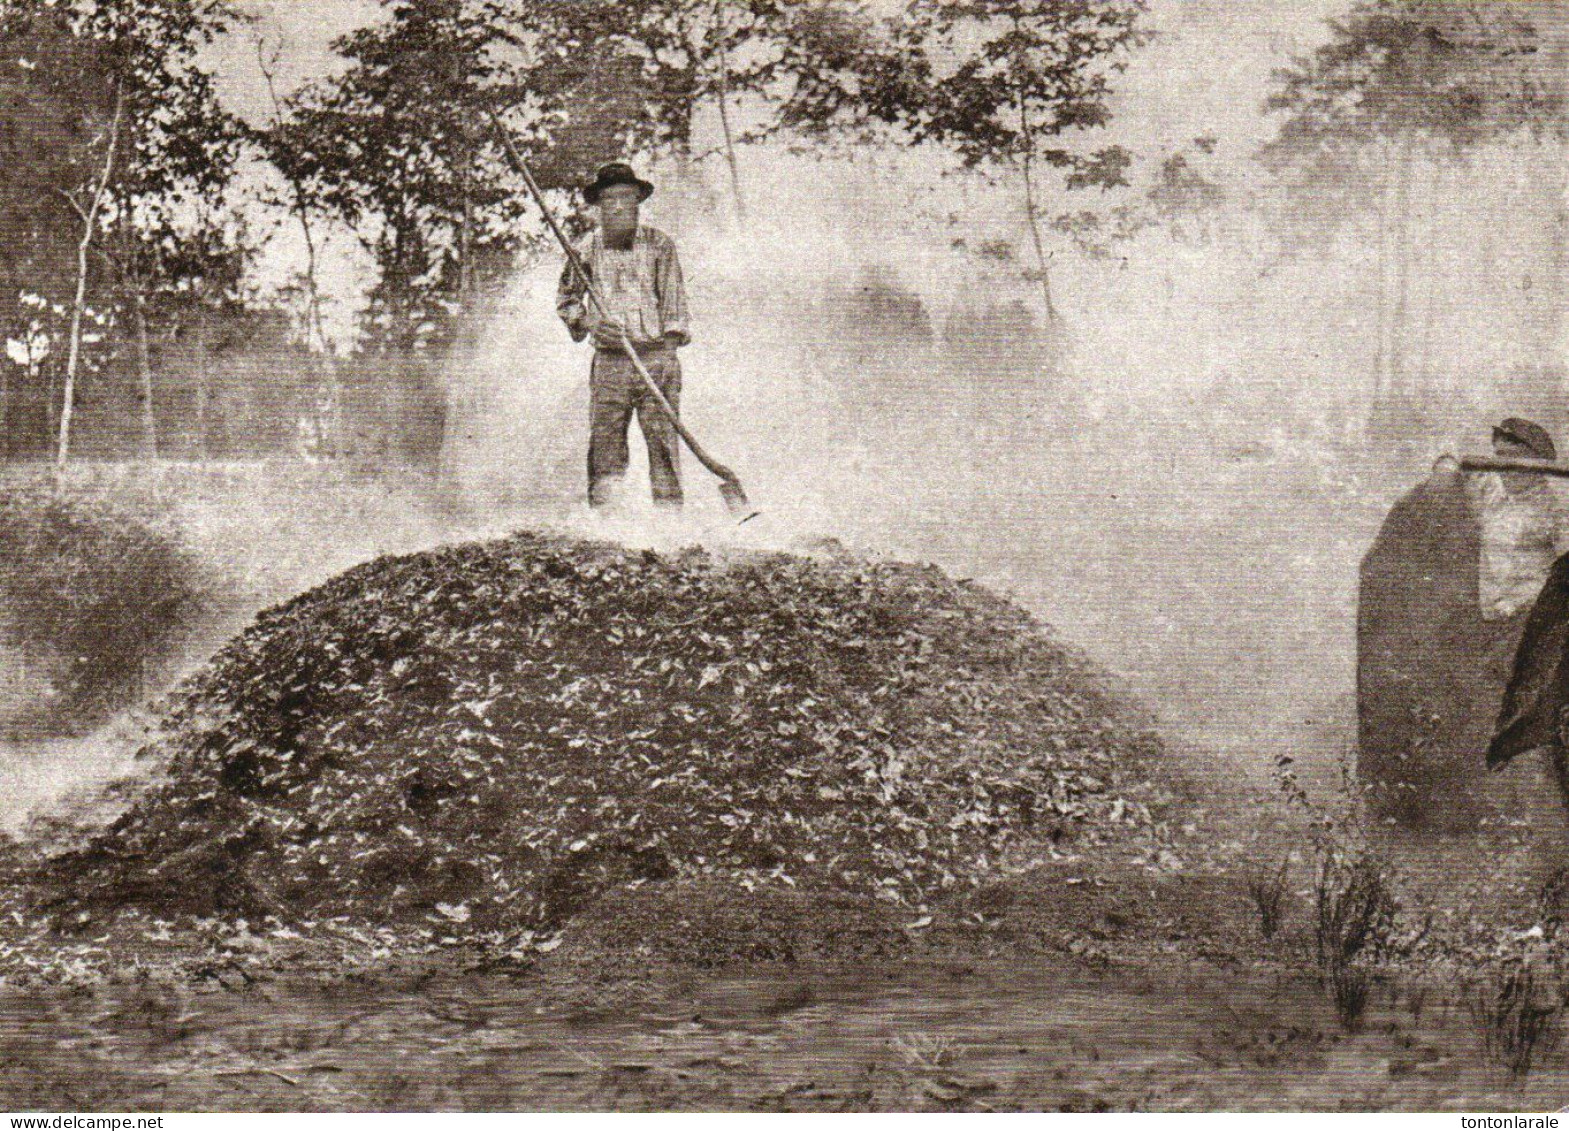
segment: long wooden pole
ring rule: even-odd
[[[1569,478],[1569,465],[1544,460],[1491,457],[1466,457],[1460,461],[1461,470],[1483,472],[1530,472],[1552,476]]]
[[[709,455],[682,422],[678,413],[654,380],[639,356],[625,327],[618,326],[623,347],[637,373],[661,409],[698,461],[721,481],[721,495],[731,512],[745,511],[750,505],[739,478],[732,470]],[[504,126],[492,111],[489,116],[513,166],[523,179],[546,221],[602,318],[610,319],[609,309],[577,251],[555,219],[540,188]]]

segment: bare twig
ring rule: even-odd
[[[221,1077],[234,1077],[259,1074],[272,1076],[294,1087],[302,1086],[299,1080],[275,1069],[262,1066],[255,1066],[250,1068],[230,1069],[218,1071],[214,1075]]]

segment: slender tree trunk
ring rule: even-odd
[[[1026,216],[1036,257],[1048,328],[1055,335],[1060,320],[1053,298],[1049,262],[1040,228],[1036,189],[1034,181],[1034,135],[1026,103],[1021,95],[1018,104],[1020,130],[1023,146],[1020,164],[1024,191]]]
[[[714,0],[714,28],[716,48],[718,110],[733,196],[738,220],[746,217],[746,207],[742,186],[737,152],[730,119],[729,104],[729,81],[723,10],[724,0]]]
[[[1558,148],[1562,171],[1560,182],[1559,209],[1556,219],[1560,246],[1566,251],[1556,266],[1560,273],[1558,281],[1559,294],[1569,294],[1569,278],[1565,278],[1564,272],[1569,272],[1569,139],[1559,139]],[[1569,312],[1559,310],[1557,324],[1557,359],[1563,375],[1564,392],[1569,393]]]
[[[1040,226],[1033,175],[1033,157],[1026,151],[1021,164],[1025,197],[1026,214],[1037,263],[1037,268],[1048,324],[1054,328],[1059,322],[1059,315],[1053,299],[1050,277],[1049,259],[1046,253]]]
[[[300,226],[307,253],[306,278],[306,347],[316,361],[318,379],[326,395],[325,444],[329,458],[338,458],[342,453],[342,394],[337,364],[325,333],[319,282],[319,257],[305,184],[289,176],[293,211]],[[272,65],[268,59],[264,43],[258,39],[258,60],[274,111],[274,126],[281,125],[284,119],[283,105],[277,90]]]
[[[458,243],[459,264],[458,295],[460,318],[465,318],[470,315],[469,304],[473,289],[473,232],[474,212],[471,185],[471,152],[466,151],[460,166],[460,186],[461,202],[460,229]]]
[[[1392,315],[1390,368],[1393,387],[1400,392],[1411,392],[1408,373],[1412,242],[1411,190],[1412,184],[1413,142],[1403,137],[1399,143],[1399,157],[1396,174],[1395,227],[1395,291]]]
[[[141,390],[142,428],[142,451],[144,458],[156,459],[159,455],[153,379],[148,336],[145,296],[139,290],[136,297],[136,310],[137,358]]]
[[[0,365],[0,459],[9,462],[12,452],[12,440],[10,432],[10,415],[9,411],[10,397],[9,367]],[[31,359],[29,359],[29,371],[30,379],[33,369]]]
[[[1437,366],[1435,346],[1442,277],[1438,252],[1442,230],[1440,215],[1446,186],[1444,165],[1441,160],[1432,164],[1425,180],[1428,197],[1426,212],[1425,237],[1426,246],[1423,264],[1424,301],[1419,343],[1419,368],[1425,379],[1431,386]]]
[[[1389,381],[1389,332],[1390,228],[1385,193],[1382,186],[1376,194],[1377,253],[1375,263],[1375,333],[1373,363],[1373,401],[1380,404],[1388,393]]]
[[[47,433],[44,439],[43,450],[47,451],[52,438],[58,435],[59,411],[58,393],[60,384],[57,365],[51,364],[47,366],[48,373],[47,392],[44,405],[45,411]]]
[[[1560,187],[1565,181],[1568,158],[1560,142],[1550,146],[1543,155],[1543,172],[1541,180],[1546,191],[1543,203],[1547,221],[1545,247],[1546,257],[1541,288],[1537,298],[1543,324],[1540,331],[1541,351],[1536,363],[1548,373],[1554,373],[1561,389],[1565,375],[1566,300],[1569,296],[1565,275],[1569,268],[1569,203]]]
[[[209,405],[208,338],[207,313],[205,308],[198,308],[195,342],[195,413],[196,448],[198,460],[205,463],[209,461],[208,426]]]
[[[306,345],[317,371],[317,379],[326,395],[325,444],[328,458],[337,458],[342,453],[342,397],[338,368],[325,332],[319,283],[319,258],[314,232],[302,187],[292,183],[295,211],[305,243],[307,256],[306,275]]]
[[[78,247],[77,280],[70,331],[62,401],[59,419],[56,461],[58,465],[64,467],[69,457],[76,379],[80,359],[82,339],[82,323],[85,307],[88,270],[88,257],[92,228],[96,226],[95,215],[84,224],[84,236]]]
[[[77,278],[72,313],[68,354],[58,432],[57,464],[63,467],[69,458],[71,429],[77,373],[79,369],[82,343],[82,324],[85,312],[90,252],[99,216],[116,160],[124,100],[123,91],[117,87],[114,116],[111,124],[103,169],[87,210],[79,210],[83,223],[83,234],[78,246]]]

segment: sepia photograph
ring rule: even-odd
[[[10,1113],[1209,1112],[1569,1112],[1569,0],[0,0],[0,1110]]]

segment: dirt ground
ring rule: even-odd
[[[1366,1013],[1349,1026],[1338,1016],[1314,967],[1310,871],[1295,869],[1279,932],[1263,939],[1241,875],[1069,859],[967,896],[921,927],[881,911],[741,893],[725,896],[679,884],[609,897],[557,936],[531,948],[481,947],[428,930],[402,941],[329,923],[300,931],[276,924],[166,923],[136,920],[22,940],[9,914],[0,1008],[0,1107],[10,1110],[226,1111],[621,1110],[893,1111],[1560,1110],[1569,1104],[1569,1056],[1546,1041],[1530,1073],[1514,1078],[1487,1052],[1476,1002],[1488,986],[1486,950],[1500,922],[1525,923],[1529,893],[1552,853],[1523,841],[1513,853],[1428,840],[1383,846],[1405,864],[1449,853],[1453,872],[1492,860],[1506,872],[1465,923],[1448,916],[1375,974]],[[1433,888],[1446,873],[1407,869],[1401,929],[1410,932],[1427,906],[1454,898]],[[17,960],[52,946],[59,963],[27,971]],[[353,937],[366,945],[333,949],[322,940]]]
[[[280,979],[227,986],[216,980],[0,994],[0,1052],[9,1066],[0,1100],[7,1109],[156,1111],[525,1110],[1561,1110],[1569,1100],[1569,1066],[1559,1054],[1520,1084],[1485,1066],[1459,996],[1439,988],[1383,994],[1358,1032],[1344,1033],[1312,979],[1177,963],[1122,970],[1060,956],[1018,962],[946,962],[885,966],[772,965],[717,971],[658,967],[633,980],[600,980],[592,972],[438,973],[402,978]]]

